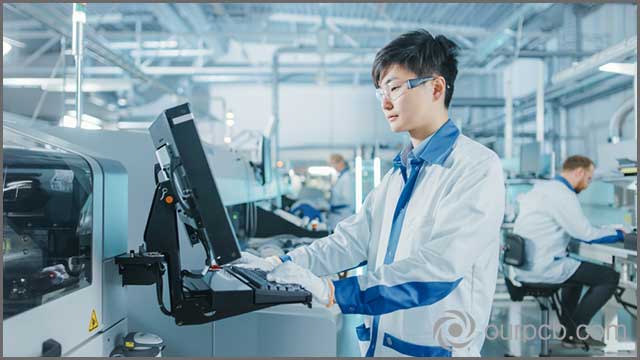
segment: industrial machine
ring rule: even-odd
[[[156,151],[157,164],[155,168],[157,183],[144,237],[145,244],[138,253],[132,252],[115,259],[123,278],[123,285],[156,285],[159,307],[165,315],[174,316],[177,325],[200,324],[278,304],[291,303],[304,303],[311,307],[311,294],[297,285],[281,285],[267,281],[265,273],[243,268],[222,266],[240,258],[240,250],[235,233],[223,204],[196,129],[188,103],[164,111],[150,127],[150,131]],[[177,221],[178,217],[185,227],[192,245],[201,244],[205,254],[204,269],[192,271],[181,268]],[[162,294],[162,276],[167,268],[171,306],[169,310],[164,306]]]
[[[28,118],[3,112],[3,148],[17,147],[40,151],[45,158],[62,154],[85,161],[91,186],[93,232],[91,236],[91,284],[79,289],[72,287],[58,298],[11,316],[4,315],[3,334],[4,354],[36,356],[44,354],[57,354],[58,342],[61,356],[106,356],[110,354],[135,353],[139,347],[127,348],[125,338],[128,332],[157,334],[162,340],[162,356],[257,356],[263,354],[274,356],[336,356],[337,313],[323,307],[309,308],[299,303],[289,304],[285,301],[268,299],[270,289],[256,291],[256,283],[225,265],[223,271],[209,272],[205,278],[191,277],[188,273],[184,281],[192,291],[213,278],[215,285],[198,294],[205,298],[211,296],[211,288],[218,289],[223,278],[230,281],[244,298],[247,308],[235,307],[243,311],[263,309],[210,322],[179,327],[174,317],[164,315],[158,306],[148,306],[157,300],[156,282],[148,286],[122,286],[123,278],[113,258],[138,247],[145,238],[151,205],[160,206],[155,201],[153,189],[156,185],[154,165],[158,160],[153,139],[147,132],[103,131],[54,127],[29,122]],[[224,230],[233,250],[238,245],[243,249],[267,242],[278,242],[290,247],[310,242],[311,238],[324,236],[327,232],[311,231],[296,226],[274,212],[279,196],[275,173],[265,185],[260,173],[241,155],[226,148],[206,145],[204,151],[208,168],[212,176],[231,229]],[[192,275],[205,269],[206,252],[201,242],[192,243],[184,223],[189,217],[176,218],[173,211],[178,237],[181,269],[196,269]],[[94,308],[99,328],[88,331]],[[10,177],[9,156],[5,156],[5,179]],[[164,300],[170,312],[171,295],[164,291]],[[169,276],[163,276],[163,289],[169,289]],[[9,222],[5,219],[5,240],[9,239]],[[211,258],[215,260],[216,253],[215,244],[211,247]],[[9,292],[4,288],[5,306]],[[145,243],[144,253],[152,249]],[[10,273],[5,266],[5,278]],[[36,328],[31,324],[46,324]],[[165,275],[169,272],[164,261]],[[221,317],[226,310],[216,314]],[[182,271],[177,278],[184,278]],[[5,242],[5,265],[7,255]]]
[[[125,292],[116,281],[117,270],[113,258],[127,249],[127,175],[123,166],[115,161],[82,153],[80,148],[64,147],[36,138],[6,124],[3,128],[3,271],[3,355],[11,356],[108,356],[115,342],[127,332]]]

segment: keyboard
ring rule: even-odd
[[[625,234],[624,239],[624,248],[630,250],[636,250],[637,248],[637,232],[633,231],[634,232],[627,233]]]
[[[266,277],[267,272],[257,269],[251,269],[234,266],[224,267],[232,274],[249,286],[254,290],[254,304],[302,303],[311,304],[312,294],[297,284],[279,284],[275,282],[268,281]]]

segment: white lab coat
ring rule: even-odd
[[[331,191],[331,196],[329,201],[330,209],[327,218],[327,224],[330,229],[334,229],[339,222],[355,213],[355,179],[353,173],[350,168],[345,168],[339,175]]]
[[[425,151],[428,160],[421,169],[412,195],[408,203],[393,262],[385,265],[384,260],[388,246],[393,216],[404,182],[401,172],[394,168],[385,175],[379,186],[370,192],[359,212],[339,223],[333,234],[289,253],[291,260],[320,276],[334,274],[367,261],[367,272],[363,275],[334,281],[336,302],[342,312],[364,314],[364,324],[356,328],[363,356],[370,349],[375,356],[479,356],[484,339],[484,330],[488,323],[496,283],[499,252],[499,229],[503,217],[505,193],[501,165],[496,154],[459,133],[450,119],[431,139]],[[459,311],[473,319],[474,325],[467,324],[454,347],[442,347],[434,327],[441,320],[440,334],[445,336],[453,321],[446,311]],[[375,316],[379,316],[377,331],[371,323]],[[451,138],[453,128],[456,136]]]
[[[535,184],[532,190],[522,196],[519,201],[519,214],[515,222],[513,231],[525,239],[526,264],[522,267],[514,269],[515,279],[521,282],[538,283],[562,283],[571,277],[580,265],[580,261],[567,256],[567,246],[572,238],[586,242],[613,242],[619,237],[615,229],[598,228],[591,225],[583,213],[576,193],[566,181],[556,179]]]

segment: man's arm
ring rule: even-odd
[[[402,309],[433,304],[444,298],[453,291],[469,272],[478,256],[488,251],[495,254],[496,263],[499,256],[499,230],[504,214],[505,192],[501,166],[497,157],[493,156],[468,170],[454,186],[449,194],[442,199],[435,220],[430,239],[425,239],[423,246],[408,258],[381,266],[373,272],[340,280],[334,282],[336,302],[344,313],[355,313],[373,315],[383,314]]]
[[[595,243],[611,243],[624,240],[624,233],[620,230],[601,228],[592,226],[584,214],[580,204],[576,196],[571,195],[553,201],[560,201],[559,205],[553,207],[554,216],[562,228],[572,237],[582,242]]]
[[[332,235],[316,240],[310,245],[298,248],[288,253],[292,261],[304,268],[308,268],[317,276],[331,275],[357,266],[366,261],[370,239],[370,228],[372,221],[372,213],[374,206],[376,188],[367,197],[360,211],[338,223]]]

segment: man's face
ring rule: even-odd
[[[433,100],[433,89],[432,80],[425,83],[412,89],[408,89],[400,96],[392,101],[388,97],[384,97],[381,101],[382,110],[393,132],[399,132],[410,131],[424,125],[429,118],[428,114],[432,112],[431,110],[436,105]],[[379,85],[382,88],[388,87],[389,89],[393,89],[398,86],[405,86],[407,80],[416,78],[417,75],[403,66],[395,63],[383,72]]]
[[[580,176],[579,179],[580,179],[578,183],[575,188],[576,192],[578,193],[586,189],[590,184],[595,170],[593,165],[591,165],[588,169],[580,168],[576,170]]]
[[[344,169],[344,164],[340,161],[332,160],[334,159],[329,159],[329,163],[331,167],[332,167],[338,172],[342,171],[343,167]]]

